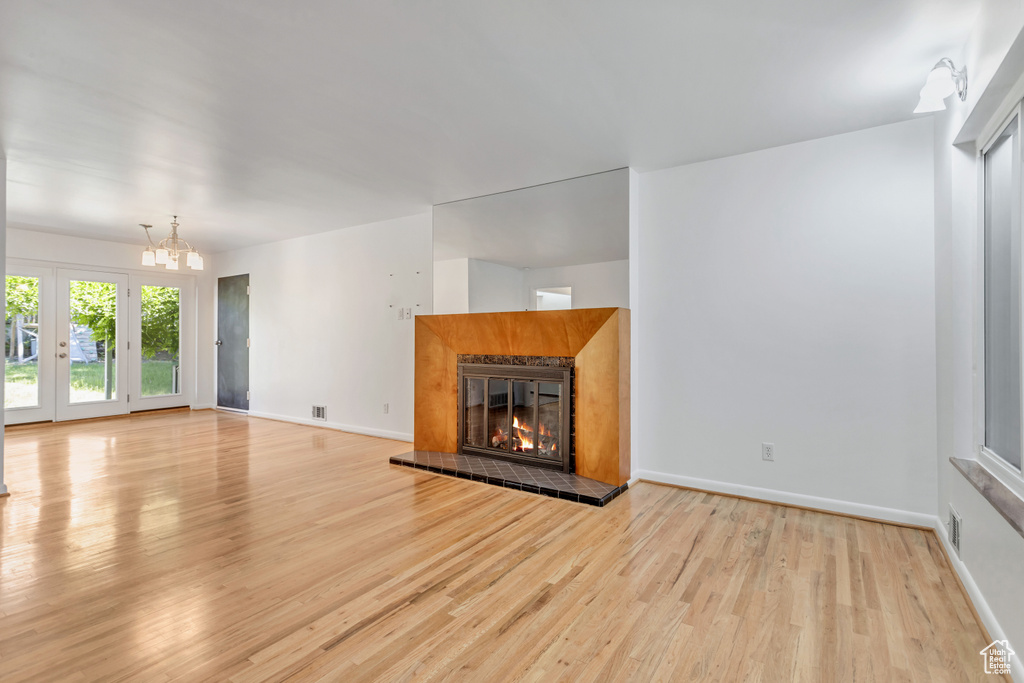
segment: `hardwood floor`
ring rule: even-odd
[[[14,428],[6,432],[8,498],[0,501],[0,680],[200,681],[333,680],[501,680],[935,681],[984,680],[979,652],[987,643],[932,533],[650,484],[640,484],[602,509],[388,465],[388,456],[409,450],[408,444],[216,412],[159,413],[108,420]]]

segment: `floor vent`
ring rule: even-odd
[[[959,559],[961,550],[962,518],[951,505],[949,508],[949,520],[948,524],[949,532],[949,540]]]
[[[314,405],[312,408],[312,419],[322,421],[326,421],[326,407]]]

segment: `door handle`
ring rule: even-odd
[[[67,346],[67,342],[63,341],[59,342],[59,344],[60,347],[65,347]]]
[[[65,353],[61,353],[57,356],[60,358],[66,358],[67,356],[67,354]]]
[[[221,346],[223,342],[222,341],[218,339],[215,343],[216,346]]]

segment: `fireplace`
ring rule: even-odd
[[[458,434],[459,452],[570,472],[575,472],[573,408],[573,358],[549,357],[477,357],[460,355],[458,365]]]

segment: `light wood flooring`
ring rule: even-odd
[[[639,484],[602,509],[389,465],[388,457],[408,450],[408,444],[212,411],[183,411],[84,422],[7,429],[7,482],[13,494],[0,504],[0,680],[177,681],[647,680],[786,681],[986,680],[978,653],[987,643],[933,533],[650,484]]]

